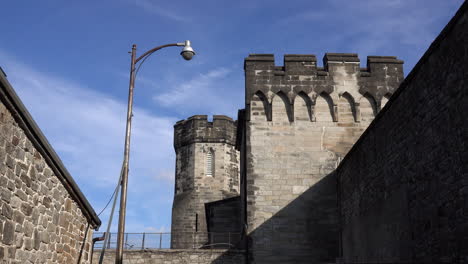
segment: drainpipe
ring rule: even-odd
[[[92,239],[92,244],[91,255],[91,259],[90,264],[92,264],[93,260],[94,247],[96,242],[105,240],[106,235],[105,231],[102,236],[103,237],[96,237]],[[105,245],[102,246],[105,247]]]

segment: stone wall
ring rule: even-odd
[[[124,251],[123,262],[124,264],[139,263],[164,264],[238,264],[245,263],[245,252],[238,250],[221,250],[217,249],[213,250],[196,250],[182,249],[176,250],[172,249],[170,250],[146,250]],[[106,251],[104,258],[103,264],[115,264],[115,251]],[[98,263],[100,251],[95,251],[93,255],[93,263]]]
[[[43,143],[42,135],[35,137],[30,136],[38,131],[26,129],[34,121],[23,119],[27,110],[15,108],[21,103],[2,76],[0,100],[0,263],[75,263],[89,263],[92,237],[92,230],[100,224],[99,220],[92,209],[85,208],[69,193],[77,190],[64,183],[63,175],[57,175],[57,168],[50,163],[51,157],[38,147]],[[88,218],[86,214],[94,214],[94,218]]]
[[[1,203],[0,234],[1,239],[0,254],[0,259],[21,263],[41,263],[49,261],[56,263],[69,263],[76,262],[84,241],[85,244],[82,258],[85,264],[89,258],[89,252],[91,245],[92,230],[87,228],[88,222],[77,205],[72,199],[39,152],[35,148],[15,121],[2,102],[0,108],[0,179]]]
[[[171,248],[187,248],[200,247],[208,243],[208,239],[205,208],[205,203],[221,200],[239,195],[239,153],[235,148],[236,124],[231,118],[224,116],[213,116],[213,122],[208,122],[206,115],[199,115],[177,122],[174,128],[174,145],[176,152],[176,169],[175,194],[172,213],[171,238]],[[207,155],[211,155],[211,167],[208,168]],[[212,170],[209,174],[207,170]]]
[[[468,263],[468,257],[468,127],[467,111],[468,103],[468,3],[465,2],[457,14],[437,38],[376,119],[342,162],[337,171],[340,182],[342,226],[342,254],[346,263]]]
[[[207,229],[210,234],[209,239],[209,244],[213,246],[222,248],[233,247],[239,248],[239,243],[242,237],[241,233],[242,227],[241,216],[240,196],[235,197],[205,204],[207,223]]]
[[[335,175],[331,174],[337,165],[366,128],[379,110],[383,98],[393,93],[403,79],[402,62],[393,57],[368,57],[368,67],[361,70],[359,59],[356,54],[343,54],[329,53],[324,56],[324,68],[317,68],[315,55],[285,55],[283,67],[275,66],[273,55],[263,54],[250,55],[245,61],[246,89],[246,167],[247,221],[249,240],[250,263],[302,263],[334,261],[338,255],[339,241],[338,223],[339,217]]]

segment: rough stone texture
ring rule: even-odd
[[[47,163],[41,153],[36,149],[20,127],[2,101],[0,101],[0,204],[1,211],[0,218],[0,263],[77,263],[81,250],[81,263],[89,263],[92,234],[92,230],[87,228],[88,222],[81,209],[71,197],[67,190],[59,180]]]
[[[466,1],[454,18],[434,42],[371,126],[356,144],[338,168],[337,172],[340,180],[341,212],[343,225],[342,238],[344,262],[375,263],[468,263],[468,145],[468,121],[467,116],[468,102],[468,4]]]
[[[200,247],[208,242],[205,208],[205,203],[221,200],[239,195],[239,153],[235,148],[236,124],[231,118],[223,116],[213,116],[213,122],[208,122],[207,116],[200,115],[178,122],[175,126],[174,146],[176,151],[176,173],[175,194],[172,213],[171,238],[171,248],[185,248]],[[207,156],[210,151],[213,157],[212,176],[207,175]]]
[[[250,55],[245,61],[246,89],[246,149],[245,162],[247,206],[247,231],[249,238],[249,259],[251,263],[302,263],[334,261],[338,255],[339,243],[339,218],[335,175],[332,172],[340,161],[367,127],[380,108],[383,97],[391,95],[403,79],[402,62],[393,57],[369,57],[367,69],[361,69],[357,54],[345,54],[327,53],[324,58],[325,69],[316,68],[316,59],[314,55],[285,55],[283,67],[274,66],[273,55],[263,54]]]
[[[148,264],[210,264],[208,263],[217,264],[236,264],[245,263],[245,252],[238,250],[221,250],[217,249],[213,250],[207,250],[172,249],[168,250],[146,250],[124,251],[123,262],[125,264],[135,263]],[[103,264],[115,264],[115,251],[106,251],[104,258]],[[93,263],[98,263],[100,251],[95,251],[93,254]]]

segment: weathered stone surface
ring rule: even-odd
[[[12,221],[6,221],[4,224],[3,232],[3,236],[2,243],[6,245],[10,245],[14,242],[15,236],[14,238],[15,232],[15,223]]]
[[[36,229],[35,228],[33,236],[34,248],[35,250],[39,250],[40,246],[40,234],[38,230]]]
[[[32,206],[28,203],[23,203],[21,206],[21,212],[24,213],[25,216],[31,216],[32,212]]]
[[[93,233],[82,227],[87,225],[88,221],[82,210],[71,197],[47,163],[31,142],[21,127],[13,117],[4,103],[4,98],[0,92],[0,132],[0,142],[7,142],[0,145],[0,162],[0,212],[0,262],[10,263],[76,263],[83,242],[88,245],[83,253],[89,253]],[[53,225],[54,215],[66,213],[72,221],[66,222],[67,229],[57,234]],[[61,240],[57,238],[67,237],[69,252],[56,253],[54,261],[51,249],[55,249],[55,245],[62,244]],[[89,254],[87,259],[81,257],[81,263],[90,263]],[[85,232],[89,232],[85,241],[83,241]],[[52,243],[54,247],[47,247]],[[59,262],[58,258],[65,261]]]
[[[25,218],[24,214],[20,211],[16,210],[13,214],[13,218],[15,222],[21,225],[23,224]]]
[[[357,54],[329,54],[324,57],[325,69],[317,69],[314,55],[286,55],[284,59],[284,67],[274,66],[273,55],[254,54],[245,59],[246,93],[246,117],[245,161],[246,167],[241,169],[246,189],[247,231],[249,235],[249,260],[255,263],[301,263],[334,261],[338,255],[339,241],[339,226],[338,200],[335,177],[332,172],[370,123],[380,108],[383,96],[392,94],[403,79],[402,62],[393,57],[384,57],[384,61],[368,61],[367,75],[362,75]],[[388,68],[388,72],[384,73],[382,68]]]
[[[11,220],[12,218],[12,210],[10,206],[6,203],[4,203],[2,207],[2,215]]]
[[[217,249],[209,250],[179,249],[172,249],[170,250],[140,250],[124,251],[124,264],[126,260],[129,263],[140,263],[163,264],[206,264],[210,263],[217,264],[236,264],[245,263],[245,252],[241,250],[221,250]],[[103,264],[111,264],[115,263],[115,251],[111,250],[107,250],[104,259]],[[93,255],[93,263],[98,263],[100,251],[96,250]]]
[[[468,121],[467,117],[468,103],[468,2],[465,2],[455,17],[434,42],[371,126],[356,144],[337,169],[341,201],[343,261],[357,263],[467,263],[468,259],[468,164]]]
[[[194,116],[186,120],[180,121],[175,125],[174,136],[174,145],[176,152],[176,167],[175,194],[172,213],[171,238],[171,248],[192,248],[195,240],[197,246],[201,246],[208,242],[205,207],[205,203],[221,200],[239,195],[239,153],[235,148],[236,124],[232,119],[224,116],[213,116],[213,122],[208,122],[207,116]]]

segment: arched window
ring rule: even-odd
[[[214,158],[214,151],[213,149],[209,149],[207,152],[206,157],[206,176],[214,177],[214,167],[215,163]]]

